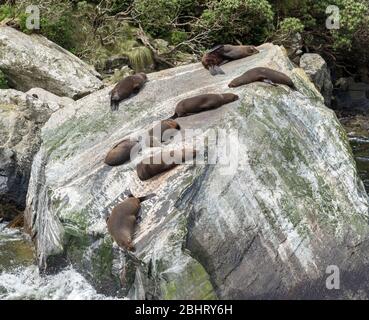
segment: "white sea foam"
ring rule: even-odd
[[[94,288],[89,284],[85,278],[71,267],[67,268],[55,275],[40,275],[37,265],[32,265],[27,267],[20,267],[9,272],[4,272],[0,273],[0,300],[110,300],[116,298],[98,294]]]

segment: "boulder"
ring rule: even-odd
[[[318,89],[322,94],[324,98],[326,106],[330,106],[331,105],[333,86],[330,73],[327,64],[323,58],[319,54],[311,53],[306,53],[301,56],[300,62],[300,66],[309,76]]]
[[[130,68],[128,67],[129,63],[129,60],[127,56],[113,55],[115,56],[108,57],[103,63],[104,67],[103,68],[103,72],[106,74],[114,74],[115,70],[117,70],[121,69],[125,67]]]
[[[32,96],[40,100],[48,105],[48,106],[53,112],[61,108],[67,107],[69,105],[74,103],[74,100],[68,97],[60,97],[56,95],[41,88],[33,88],[25,93]]]
[[[82,97],[103,87],[103,83],[99,80],[99,74],[92,68],[75,56],[44,37],[36,34],[28,35],[7,26],[0,26],[0,69],[5,75],[9,81],[11,87],[24,92],[36,87],[42,88],[50,92],[60,96],[66,96],[75,99]]]
[[[33,163],[25,220],[36,243],[39,266],[50,271],[66,260],[86,276],[99,291],[126,296],[131,299],[186,299],[305,298],[358,297],[357,293],[368,293],[368,263],[368,198],[358,174],[345,132],[333,112],[324,105],[324,99],[302,69],[295,68],[281,47],[269,43],[259,47],[261,53],[222,65],[225,75],[213,77],[198,63],[149,74],[147,83],[139,94],[121,103],[118,112],[110,112],[109,95],[110,87],[94,93],[78,101],[70,108],[61,109],[54,113],[42,130],[42,145]],[[107,153],[115,143],[126,137],[146,132],[155,122],[173,115],[175,105],[183,99],[199,94],[234,92],[241,98],[218,109],[178,119],[183,130],[198,129],[187,134],[200,140],[196,148],[209,161],[183,165],[145,182],[138,179],[134,166],[151,150],[146,150],[131,162],[119,167],[108,167],[103,161]],[[155,197],[142,203],[141,219],[134,236],[135,252],[126,252],[116,247],[107,231],[105,219],[115,205],[127,197],[129,191],[138,196],[155,193]],[[257,65],[273,68],[289,75],[297,87],[296,91],[281,85],[275,87],[259,82],[233,89],[227,87],[229,81]],[[340,269],[341,290],[330,290],[325,286],[331,264]],[[184,141],[177,139],[161,148],[166,149],[181,148]],[[226,154],[231,163],[215,160]],[[231,142],[224,148],[224,140]]]
[[[51,113],[49,106],[38,99],[24,93],[10,89],[6,90],[0,90],[0,215],[8,220],[14,218],[20,211],[24,210],[29,179],[33,157],[37,151],[41,143],[40,132],[42,126],[48,119]]]

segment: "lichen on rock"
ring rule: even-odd
[[[282,47],[266,44],[259,47],[259,54],[223,65],[226,75],[213,77],[198,63],[149,74],[149,81],[139,94],[121,103],[119,111],[111,114],[109,104],[109,87],[93,93],[54,113],[42,130],[42,147],[35,158],[27,201],[26,221],[36,241],[39,266],[52,268],[48,256],[67,258],[74,265],[95,265],[96,269],[82,268],[100,290],[116,288],[118,276],[125,295],[130,298],[202,299],[219,298],[287,298],[298,292],[301,297],[329,297],[334,294],[324,288],[327,265],[338,265],[342,271],[361,270],[367,266],[368,214],[368,199],[358,175],[346,135],[333,112],[325,107],[323,98],[303,70],[294,68]],[[257,65],[273,68],[290,76],[296,85],[297,91],[284,86],[274,87],[264,83],[255,83],[232,90],[240,96],[239,100],[212,111],[177,119],[182,129],[201,129],[199,137],[208,137],[208,147],[212,147],[211,133],[219,129],[237,132],[237,148],[230,156],[237,160],[235,170],[228,172],[223,164],[182,165],[147,182],[140,182],[135,171],[135,165],[145,154],[124,166],[108,167],[102,162],[111,147],[125,137],[147,131],[153,123],[173,115],[175,105],[183,99],[197,94],[231,92],[227,85],[232,79]],[[142,219],[134,235],[135,253],[126,253],[108,241],[105,219],[115,205],[130,193],[140,196],[154,192],[156,196],[142,203]],[[352,293],[369,283],[363,274],[361,281],[349,282],[340,294]],[[180,142],[175,141],[164,148],[179,147]]]

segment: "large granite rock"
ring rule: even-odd
[[[35,87],[39,87],[60,96],[66,96],[75,99],[82,97],[103,87],[103,83],[99,80],[99,74],[92,68],[72,54],[42,36],[34,34],[30,36],[9,27],[4,26],[0,26],[0,69],[8,79],[11,87],[24,92]]]
[[[319,54],[311,53],[306,53],[301,56],[300,62],[300,66],[309,76],[318,89],[322,94],[324,98],[326,106],[330,106],[331,105],[333,86],[330,73],[327,64],[323,58]]]
[[[368,199],[358,175],[345,132],[332,111],[325,107],[323,98],[302,70],[293,67],[284,50],[266,43],[259,54],[223,65],[225,76],[212,77],[199,63],[149,74],[149,81],[140,94],[122,103],[118,112],[109,112],[109,87],[77,101],[71,108],[62,109],[54,113],[42,130],[43,143],[34,160],[27,202],[26,221],[36,242],[39,265],[47,270],[60,266],[63,261],[70,262],[100,290],[126,295],[130,298],[166,299],[259,298],[358,297],[367,296],[369,275],[363,272],[368,266]],[[147,150],[132,162],[121,167],[107,167],[103,162],[105,155],[115,143],[125,137],[148,130],[154,122],[172,115],[176,104],[186,97],[209,92],[234,92],[240,95],[239,100],[215,110],[179,119],[182,129],[201,129],[195,136],[206,139],[207,158],[214,158],[214,150],[223,154],[229,151],[234,167],[222,163],[210,164],[182,165],[152,180],[141,182],[135,173],[135,164],[145,156]],[[138,196],[154,192],[156,196],[142,204],[142,218],[135,235],[136,252],[128,254],[114,246],[106,228],[105,217],[117,203],[127,196],[129,191]],[[264,83],[255,83],[232,90],[227,87],[231,79],[256,66],[267,66],[284,72],[292,78],[299,91],[294,91],[284,86],[274,87]],[[341,290],[329,290],[325,287],[328,265],[337,265],[341,272]],[[216,133],[220,128],[230,135],[231,149],[216,148]],[[174,141],[163,148],[179,147],[182,141]]]
[[[50,109],[54,112],[61,108],[65,108],[74,103],[74,100],[68,97],[60,97],[56,95],[41,88],[33,88],[26,92],[26,93],[40,100],[48,105]]]
[[[48,119],[51,113],[48,105],[33,97],[24,93],[10,89],[8,90],[0,90],[0,215],[8,220],[13,218],[19,211],[24,210],[29,179],[33,157],[37,151],[41,143],[40,132],[42,126]]]

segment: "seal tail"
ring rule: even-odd
[[[153,193],[142,197],[138,197],[139,201],[142,202],[147,200],[157,195]]]
[[[215,65],[216,66],[211,66],[209,67],[209,71],[212,76],[215,76],[219,74],[225,74],[225,73],[219,66]]]

